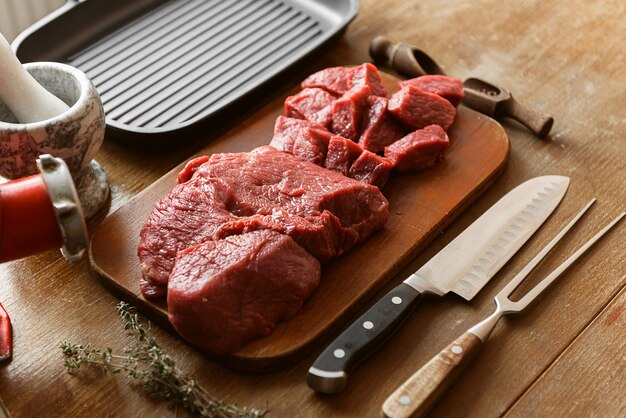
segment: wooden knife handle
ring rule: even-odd
[[[423,416],[461,373],[473,358],[482,346],[482,342],[476,335],[466,332],[458,338],[433,358],[398,388],[383,404],[382,415],[387,418],[396,418],[419,417]]]
[[[374,351],[387,340],[410,313],[421,297],[421,293],[406,283],[401,283],[382,298],[360,317],[332,342],[318,357],[308,371],[307,382],[310,387],[319,392],[333,394],[342,392],[347,384],[348,373],[350,369]]]

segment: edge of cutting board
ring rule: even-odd
[[[323,266],[321,283],[296,317],[278,325],[271,335],[250,341],[234,354],[212,358],[229,367],[250,372],[266,372],[289,366],[313,351],[323,339],[338,331],[352,319],[357,311],[383,287],[491,184],[504,169],[509,155],[510,145],[504,129],[495,121],[462,105],[450,130],[451,146],[445,161],[433,169],[409,175],[393,175],[383,192],[390,202],[390,217],[386,227],[352,250]],[[143,191],[103,221],[94,234],[90,244],[90,263],[104,287],[116,296],[132,304],[149,319],[178,335],[168,321],[164,302],[156,303],[144,299],[139,290],[140,269],[136,251],[140,228],[157,201],[174,186],[176,176],[184,162]],[[281,114],[285,95],[267,105],[254,116],[207,146],[198,155],[225,152],[243,152],[268,143],[273,131],[274,119]],[[384,73],[384,81],[389,90],[394,90],[397,79]]]

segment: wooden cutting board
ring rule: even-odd
[[[236,353],[215,359],[227,366],[247,371],[268,371],[288,366],[312,351],[325,336],[338,333],[353,317],[355,313],[412,259],[466,207],[490,185],[504,168],[509,152],[509,141],[503,129],[497,122],[468,108],[460,107],[455,122],[449,130],[451,145],[444,162],[433,169],[411,175],[393,175],[383,190],[390,203],[390,216],[385,228],[352,250],[323,266],[321,284],[294,319],[279,325],[270,336],[251,341]],[[151,320],[175,332],[169,323],[165,304],[145,300],[139,290],[140,266],[136,253],[140,229],[157,201],[172,189],[183,162],[104,220],[91,239],[90,264],[98,274],[103,285],[119,298],[134,305]],[[274,121],[282,112],[285,95],[268,105],[244,123],[204,148],[198,155],[226,152],[243,152],[268,143],[272,138]],[[394,91],[398,80],[384,73],[383,78],[388,91]],[[297,92],[296,87],[287,94]]]

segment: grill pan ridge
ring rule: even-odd
[[[157,136],[172,139],[178,131],[198,131],[201,126],[206,126],[221,112],[275,77],[343,32],[350,21],[356,16],[359,1],[253,0],[200,0],[140,1],[123,13],[125,1],[112,0],[107,8],[96,0],[70,1],[62,8],[20,34],[12,45],[21,61],[50,60],[64,62],[81,69],[95,84],[101,96],[107,117],[107,135],[132,142],[151,139]],[[62,43],[53,51],[45,49],[45,42]],[[88,27],[92,19],[100,24]]]

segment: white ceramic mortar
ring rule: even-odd
[[[49,154],[63,159],[71,171],[86,217],[91,218],[102,209],[109,197],[109,184],[106,175],[100,166],[93,158],[104,140],[105,118],[103,107],[98,93],[94,85],[83,72],[69,65],[51,62],[25,63],[24,68],[45,88],[64,102],[70,107],[68,111],[49,119],[31,123],[18,123],[15,117],[4,103],[0,100],[0,175],[12,179],[19,178],[38,173],[36,161],[40,154]]]

